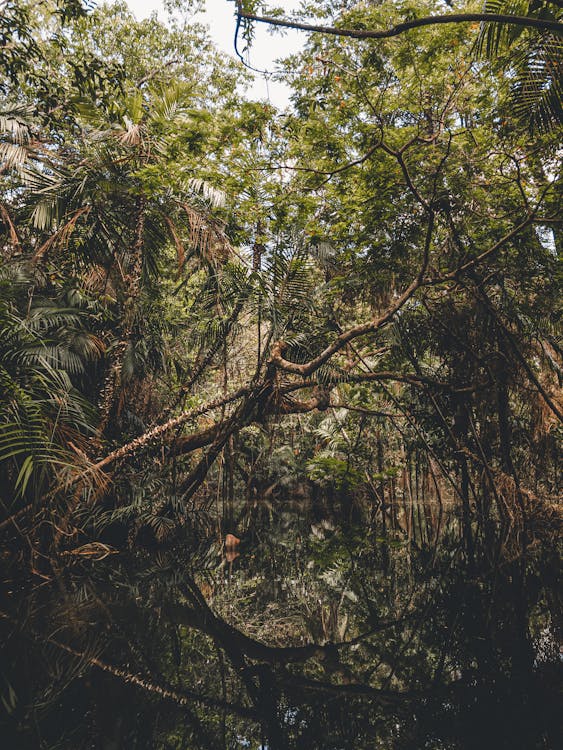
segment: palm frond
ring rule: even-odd
[[[529,120],[531,129],[546,132],[563,122],[563,39],[553,35],[545,34],[530,43],[514,61],[515,80],[511,87],[515,115],[522,120]]]
[[[525,32],[523,27],[497,22],[482,22],[477,45],[478,54],[490,59],[498,56],[500,52],[506,49]],[[522,16],[528,15],[530,4],[529,0],[485,0],[483,11],[486,13]]]
[[[220,207],[225,205],[226,200],[226,196],[224,192],[216,188],[201,178],[190,178],[188,181],[188,186],[190,190],[197,194],[201,194],[207,203],[212,207]]]
[[[29,106],[17,106],[0,113],[0,134],[5,134],[9,135],[13,143],[21,146],[28,144],[31,138],[30,129],[30,122],[33,115],[33,109]]]
[[[212,266],[217,265],[220,261],[225,261],[233,254],[234,250],[222,227],[212,219],[186,202],[179,203],[183,209],[188,220],[189,232],[189,241],[193,253],[200,257]]]
[[[497,62],[510,79],[511,107],[517,119],[526,124],[531,131],[548,132],[563,123],[563,93],[562,86],[563,54],[563,37],[555,33],[535,30],[500,22],[482,23],[476,46],[478,56]],[[535,3],[528,0],[485,0],[484,11],[490,13],[548,18],[552,20],[561,20],[561,4],[551,0],[541,0]]]

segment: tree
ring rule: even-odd
[[[500,69],[511,73],[515,79],[510,86],[510,102],[514,107],[517,118],[531,129],[545,130],[560,125],[562,117],[561,66],[560,38],[563,28],[557,3],[550,0],[542,2],[505,3],[495,0],[487,1],[481,13],[463,12],[443,15],[439,13],[405,20],[388,29],[366,29],[361,21],[358,28],[315,25],[298,20],[287,20],[275,15],[257,15],[253,4],[237,0],[238,25],[242,24],[244,38],[251,42],[253,23],[265,23],[274,27],[304,30],[357,39],[385,39],[398,36],[414,29],[435,25],[481,22],[481,31],[478,48],[487,58],[500,60]],[[502,56],[502,51],[510,53]]]
[[[17,208],[33,215],[34,256],[44,262],[64,249],[67,275],[84,284],[84,263],[108,292],[103,337],[109,352],[102,386],[99,372],[92,377],[90,396],[101,404],[101,432],[116,442],[92,461],[92,473],[120,466],[132,477],[145,450],[164,450],[168,491],[147,509],[160,525],[170,508],[169,495],[180,498],[183,519],[215,464],[248,425],[339,406],[385,412],[391,398],[394,414],[408,421],[424,454],[438,458],[463,506],[469,550],[472,504],[489,508],[493,497],[499,513],[510,516],[530,498],[529,466],[516,460],[510,444],[521,392],[531,387],[551,414],[560,417],[551,368],[552,325],[527,327],[522,320],[549,320],[557,290],[549,233],[556,224],[556,185],[551,168],[556,139],[546,134],[538,148],[498,119],[499,82],[493,71],[467,63],[475,30],[449,23],[377,44],[357,38],[312,37],[295,76],[295,112],[275,121],[269,108],[245,104],[224,123],[183,106],[184,84],[166,90],[137,59],[134,67],[117,40],[112,41],[119,66],[143,73],[140,79],[123,78],[124,96],[96,114],[82,105],[82,131],[67,135],[69,147],[44,154],[24,172],[35,194]],[[174,306],[173,275],[189,268],[179,288],[193,298],[177,310],[190,331],[183,354],[174,359],[172,327],[167,334],[155,318]],[[391,8],[380,6],[343,12],[342,27],[376,26]],[[197,192],[214,201],[208,178],[240,196],[213,216],[197,200]],[[226,262],[225,254],[236,241],[253,245],[253,260]],[[241,326],[254,322],[238,356],[239,372],[233,373],[231,349]],[[171,59],[157,76],[186,75],[184,66]],[[92,42],[81,26],[68,43],[78,50]],[[164,397],[156,384],[158,373],[167,371],[166,382],[178,395]],[[193,391],[206,382],[213,395],[207,406]],[[198,418],[218,409],[218,419],[201,427]],[[199,263],[185,265],[189,247],[199,252]],[[158,401],[170,410],[167,419],[155,419]],[[487,479],[478,490],[474,472],[485,471]],[[539,355],[543,364],[540,378],[530,360]],[[143,413],[127,404],[152,402]],[[192,432],[173,438],[175,431],[189,424]],[[204,166],[195,166],[207,149],[212,153]],[[265,171],[273,175],[260,183],[255,176]],[[535,487],[550,494],[550,482]],[[481,332],[471,341],[470,326]],[[483,395],[495,391],[494,404]]]
[[[98,362],[72,383],[90,403],[100,406],[98,433],[103,434],[111,415],[116,419],[124,408],[128,384],[130,394],[156,372],[170,366],[159,353],[172,326],[156,308],[161,280],[170,291],[178,274],[189,265],[192,272],[212,272],[231,252],[221,216],[212,217],[223,196],[199,175],[196,166],[204,144],[216,138],[217,129],[210,115],[194,107],[204,95],[184,79],[191,41],[186,40],[164,71],[150,71],[148,59],[135,61],[134,73],[143,75],[137,80],[118,57],[108,63],[123,67],[119,84],[111,101],[99,97],[97,90],[76,84],[76,69],[96,52],[94,17],[80,18],[67,34],[64,53],[74,49],[76,64],[66,70],[60,45],[38,47],[38,70],[57,64],[60,71],[58,85],[65,90],[66,101],[60,102],[57,119],[43,117],[52,105],[30,92],[31,101],[6,111],[3,119],[5,200],[2,210],[5,243],[3,251],[9,275],[23,267],[28,275],[19,279],[19,286],[6,287],[9,300],[5,315],[18,315],[17,324],[25,327],[25,309],[17,298],[27,290],[31,301],[37,278],[48,279],[46,293],[58,326],[68,312],[62,306],[68,299],[83,310],[82,320],[88,320]],[[32,469],[31,457],[21,448],[21,436],[10,420],[4,426],[2,457],[16,463],[9,473],[23,490]],[[38,322],[37,347],[47,369],[55,364],[51,350],[62,351],[56,341],[49,340],[50,325]],[[83,436],[75,439],[76,472],[82,471],[82,458],[96,450],[95,442],[86,451],[83,440],[90,434],[91,422]],[[131,17],[122,19],[123,7],[105,12],[135,33]],[[16,340],[13,334],[6,355],[19,361],[26,355],[11,352]],[[109,27],[102,12],[97,32],[106,35]],[[171,66],[176,66],[177,82],[165,85]],[[46,439],[38,449],[45,460],[52,444]],[[143,418],[141,404],[129,412],[129,418]],[[168,32],[171,47],[177,42],[181,32]],[[47,482],[37,494],[38,499],[52,489]],[[57,23],[49,8],[42,20]],[[213,91],[208,85],[204,93],[209,106]],[[26,387],[27,375],[22,373],[18,388]],[[154,42],[145,23],[140,25],[144,34]],[[177,172],[169,173],[172,158],[176,160]],[[217,75],[215,82],[221,90],[224,79]],[[8,396],[6,418],[12,403]]]
[[[134,21],[122,4],[63,20],[52,3],[11,5],[34,67],[20,56],[6,63],[1,134],[0,418],[2,579],[2,734],[17,747],[111,745],[144,748],[225,747],[258,740],[267,747],[420,747],[549,746],[556,735],[555,673],[558,615],[554,541],[561,529],[558,467],[561,405],[558,135],[548,126],[532,139],[506,115],[506,79],[473,55],[480,27],[435,20],[441,6],[324,2],[308,10],[340,33],[312,35],[304,51],[283,64],[293,88],[293,107],[282,114],[265,103],[243,101],[236,87],[241,67],[223,67],[197,25]],[[379,33],[395,17],[400,26]]]

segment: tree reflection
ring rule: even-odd
[[[9,747],[112,748],[272,748],[428,748],[554,748],[557,731],[556,691],[560,668],[556,643],[560,630],[555,553],[532,547],[513,559],[504,555],[493,564],[478,536],[472,562],[463,553],[463,537],[453,516],[441,520],[437,535],[423,531],[423,521],[409,535],[365,518],[361,526],[339,527],[329,520],[313,522],[305,515],[300,524],[260,523],[241,541],[239,558],[224,561],[222,545],[202,545],[198,555],[187,556],[185,543],[164,551],[78,560],[52,578],[15,590],[6,576],[3,612],[3,733]],[[421,507],[419,519],[431,518]]]

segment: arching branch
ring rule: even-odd
[[[279,27],[357,39],[385,39],[395,37],[413,29],[434,25],[458,23],[501,23],[563,34],[563,23],[525,16],[519,16],[507,14],[481,13],[463,13],[429,16],[413,19],[383,30],[338,28],[330,26],[316,25],[274,17],[258,15],[244,12],[242,0],[237,0],[237,15],[239,20],[253,21]]]
[[[272,348],[271,361],[274,366],[282,370],[306,377],[315,372],[335,354],[345,347],[349,342],[359,337],[377,331],[387,324],[393,317],[413,295],[416,290],[421,286],[422,280],[418,276],[407,288],[403,294],[379,317],[353,327],[343,332],[316,357],[308,362],[301,364],[295,363],[285,359],[283,355],[286,345],[282,342],[276,342]]]

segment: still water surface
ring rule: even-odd
[[[1,747],[7,750],[63,749],[138,750],[252,749],[387,750],[529,750],[560,747],[561,618],[555,545],[505,529],[491,528],[476,537],[472,554],[466,554],[457,511],[420,504],[385,517],[357,517],[344,524],[338,511],[313,514],[308,507],[277,514],[258,507],[242,527],[234,526],[195,541],[192,531],[165,548],[115,553],[102,545],[82,549],[49,578],[23,577],[16,560],[9,563],[2,590]]]

